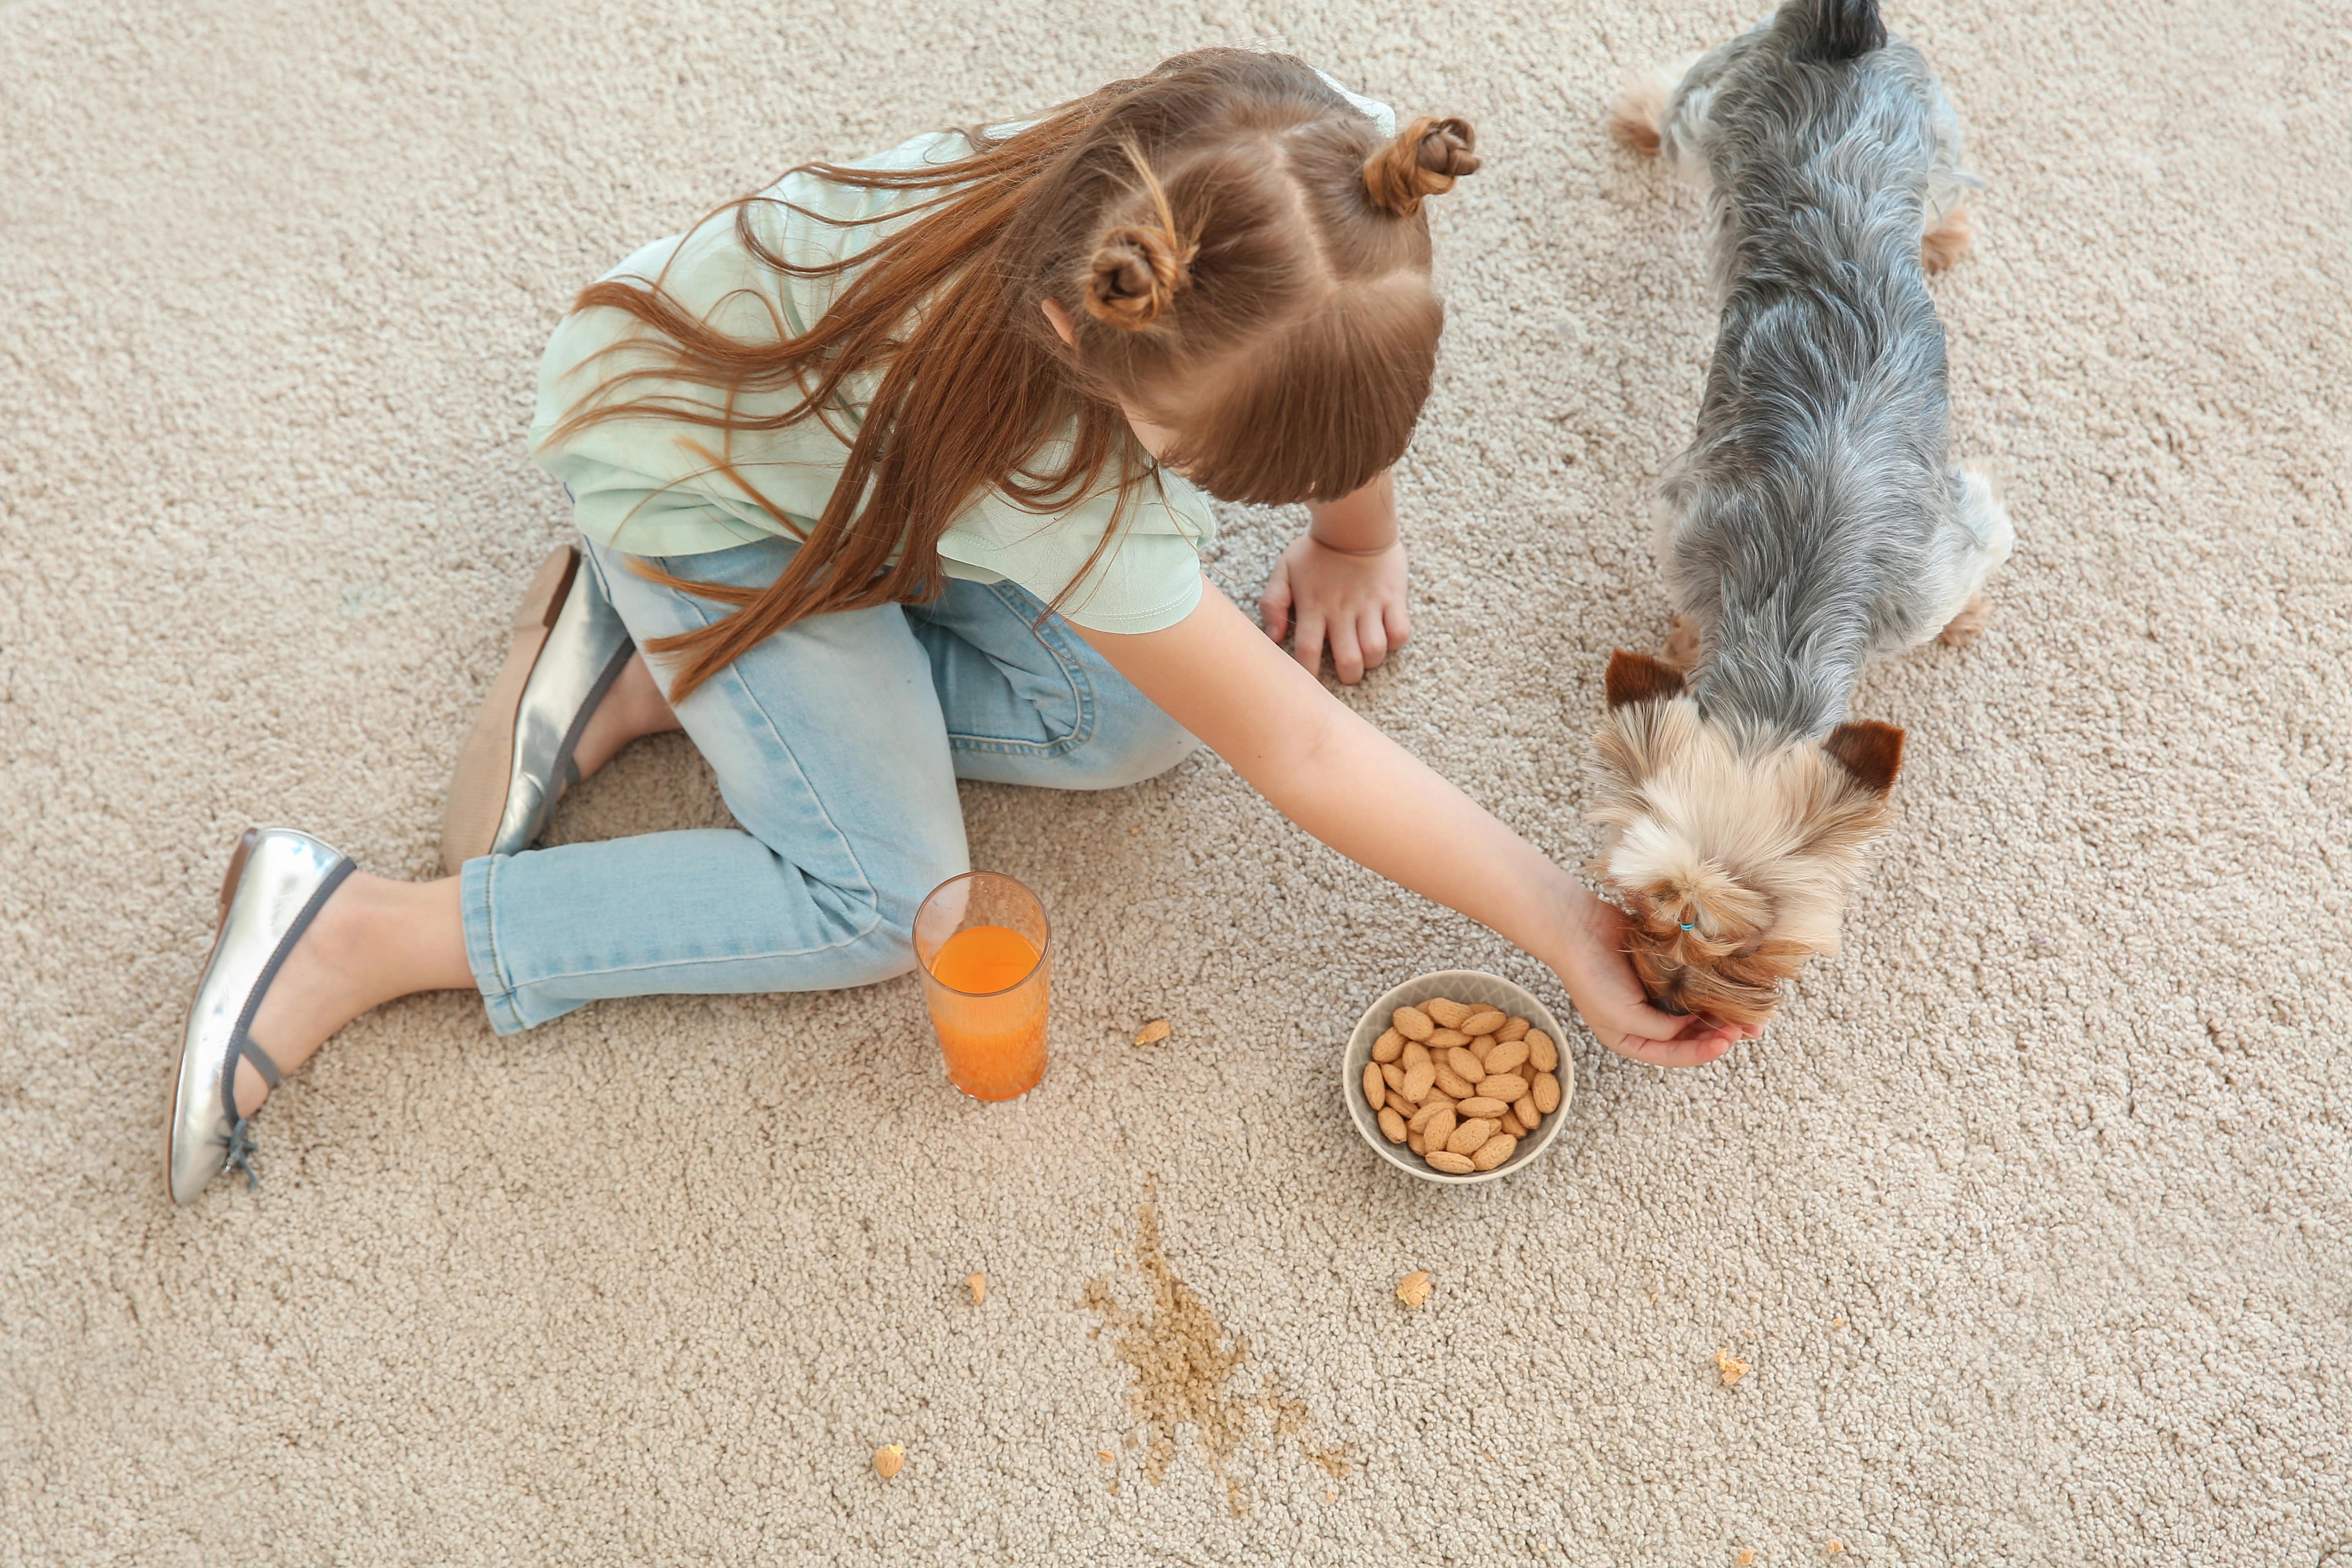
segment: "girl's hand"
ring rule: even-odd
[[[1343,684],[1357,684],[1366,670],[1380,667],[1391,650],[1403,647],[1410,635],[1405,554],[1400,540],[1369,551],[1340,550],[1319,542],[1310,531],[1294,541],[1276,564],[1259,603],[1265,633],[1280,644],[1295,625],[1294,657],[1311,672],[1318,669],[1327,643],[1336,675]]]
[[[1581,1016],[1605,1047],[1629,1058],[1663,1067],[1694,1067],[1714,1060],[1740,1039],[1760,1037],[1763,1026],[1729,1025],[1701,1017],[1667,1014],[1650,1005],[1625,955],[1623,913],[1577,885],[1566,920],[1561,949],[1543,955],[1561,979]]]
[[[1294,655],[1309,674],[1318,673],[1327,642],[1338,679],[1352,686],[1410,638],[1406,563],[1398,531],[1391,476],[1384,470],[1355,492],[1335,500],[1307,503],[1311,527],[1282,553],[1260,599],[1262,625],[1277,645],[1295,630]]]

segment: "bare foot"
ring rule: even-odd
[[[1977,590],[1937,636],[1937,640],[1946,646],[1967,647],[1978,638],[1989,620],[1991,602],[1981,590]]]
[[[268,989],[251,1026],[251,1036],[282,1074],[293,1072],[346,1024],[387,1001],[419,990],[470,988],[474,983],[465,947],[457,877],[424,883],[401,882],[355,872],[344,880],[305,931]],[[235,1101],[240,1117],[254,1114],[270,1092],[260,1075],[240,1058],[236,1064]]]
[[[683,728],[641,653],[634,654],[590,718],[575,745],[573,758],[583,779],[592,775],[628,743],[643,736]]]
[[[1660,658],[1661,662],[1685,675],[1701,662],[1704,656],[1703,641],[1696,623],[1688,616],[1677,615],[1671,619],[1669,638]]]

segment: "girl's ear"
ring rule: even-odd
[[[1044,300],[1041,309],[1065,346],[1075,347],[1075,334],[1073,322],[1066,310],[1057,301],[1049,298]]]

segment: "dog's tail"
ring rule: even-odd
[[[1877,0],[1790,0],[1781,14],[1782,26],[1795,34],[1799,53],[1829,62],[1853,59],[1883,47],[1888,39]]]

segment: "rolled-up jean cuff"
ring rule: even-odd
[[[499,963],[494,939],[491,905],[501,857],[487,856],[467,860],[460,872],[461,913],[468,963],[495,1033],[502,1036],[522,1031],[530,1026],[518,1004],[513,984]]]

